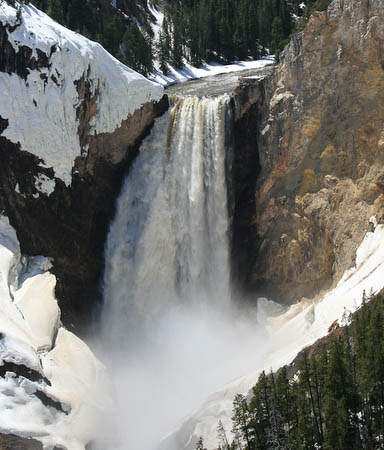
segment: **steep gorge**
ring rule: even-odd
[[[260,170],[256,185],[252,216],[245,233],[255,247],[243,265],[246,269],[244,276],[247,287],[277,300],[287,302],[314,295],[336,283],[347,268],[354,264],[354,252],[370,227],[369,218],[374,214],[382,223],[384,209],[383,182],[384,172],[383,165],[384,69],[382,44],[384,39],[384,4],[382,0],[368,1],[334,0],[327,11],[314,13],[303,32],[293,37],[281,56],[282,61],[272,76],[263,82],[264,101],[261,107],[256,143],[260,161]]]
[[[252,302],[259,294],[288,303],[315,296],[336,283],[347,268],[353,266],[356,249],[372,225],[368,220],[375,214],[379,223],[383,223],[384,191],[383,149],[384,145],[384,66],[382,48],[384,37],[384,1],[334,0],[328,11],[314,14],[305,31],[294,37],[283,53],[279,67],[255,73],[242,73],[240,79],[227,85],[213,81],[230,96],[233,155],[231,198],[234,207],[232,211],[231,273],[235,293],[246,294]],[[168,108],[168,98],[147,103],[125,118],[114,131],[95,133],[92,127],[99,110],[101,82],[92,76],[90,70],[74,81],[78,97],[76,105],[76,132],[81,150],[72,169],[70,186],[57,177],[52,167],[44,167],[39,157],[22,149],[22,145],[0,135],[0,208],[17,231],[23,253],[53,257],[53,271],[58,279],[56,294],[62,308],[64,325],[85,332],[96,304],[101,297],[99,288],[104,266],[103,257],[108,225],[114,213],[114,204],[124,177],[130,170],[144,138],[148,135],[156,117],[162,116]],[[18,74],[24,82],[30,71],[41,71],[42,83],[59,84],[51,66],[56,49],[52,48],[49,57],[21,47],[17,53],[8,41],[7,27],[0,23],[0,50],[8,57],[0,61],[1,75]],[[36,180],[55,180],[53,191],[48,196],[40,190]],[[0,117],[0,134],[10,126],[8,117]]]

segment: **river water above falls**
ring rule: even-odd
[[[207,396],[233,378],[253,369],[254,361],[250,356],[263,340],[263,327],[258,327],[254,311],[242,311],[231,298],[229,253],[231,229],[231,204],[230,199],[232,110],[229,95],[220,95],[212,98],[189,96],[174,99],[172,108],[156,121],[149,137],[143,142],[138,156],[126,179],[117,203],[116,215],[111,225],[106,248],[106,265],[104,281],[103,341],[107,362],[113,374],[119,401],[116,418],[118,426],[119,447],[128,450],[155,450],[166,435],[174,430],[184,417],[198,407]]]

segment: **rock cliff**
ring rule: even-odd
[[[87,323],[94,303],[98,296],[99,276],[103,266],[103,249],[109,222],[114,210],[114,201],[120,188],[121,181],[141,142],[155,119],[167,106],[161,89],[121,64],[98,45],[60,26],[32,6],[23,6],[21,17],[17,17],[16,8],[3,2],[0,7],[0,208],[17,231],[23,253],[31,255],[43,254],[53,259],[53,272],[57,277],[56,293],[62,307],[63,319],[67,326]]]
[[[253,247],[246,259],[241,261],[241,275],[247,288],[266,294],[280,301],[294,301],[306,296],[312,296],[336,283],[347,268],[353,265],[354,253],[370,226],[369,219],[374,214],[382,222],[384,211],[384,151],[384,54],[382,44],[384,40],[384,1],[335,0],[327,11],[314,14],[303,32],[295,36],[282,54],[282,61],[272,76],[261,82],[265,100],[259,103],[260,110],[253,151],[258,152],[260,169],[253,172],[257,180],[251,205],[253,210],[247,227],[241,227]],[[246,204],[239,214],[247,215]]]

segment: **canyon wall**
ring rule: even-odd
[[[353,262],[354,251],[370,226],[369,218],[376,213],[380,222],[383,212],[384,173],[383,167],[384,119],[384,54],[382,48],[384,33],[383,1],[360,2],[350,0],[333,2],[328,11],[315,13],[304,31],[293,38],[281,56],[281,65],[261,79],[242,79],[233,95],[235,116],[234,129],[235,147],[233,189],[234,196],[232,262],[233,279],[240,290],[267,295],[277,300],[291,302],[330,287]],[[30,255],[43,254],[53,259],[53,271],[57,278],[56,293],[62,308],[64,322],[69,326],[83,324],[100,295],[98,291],[100,276],[103,269],[103,249],[109,222],[114,212],[114,203],[123,178],[153,122],[169,105],[165,97],[143,78],[139,89],[125,80],[110,80],[111,72],[122,72],[121,65],[98,46],[54,23],[30,6],[26,6],[36,21],[42,21],[56,36],[34,37],[34,28],[23,19],[17,24],[16,12],[2,15],[0,25],[0,71],[4,104],[12,104],[12,111],[0,110],[0,132],[1,164],[0,207],[17,231],[23,252]],[[63,67],[66,55],[75,61],[81,55],[81,66],[76,71],[72,60],[69,73]],[[136,105],[135,95],[145,87],[153,93]],[[60,110],[50,109],[47,98],[59,98]],[[16,137],[24,123],[29,123],[21,139]],[[20,98],[9,100],[15,89],[20,91]],[[30,39],[20,41],[21,28]],[[105,117],[119,115],[112,125]],[[62,156],[65,151],[72,159],[63,163]],[[92,48],[82,55],[79,47]],[[70,106],[63,100],[70,93]],[[27,118],[38,117],[35,123]]]
[[[258,153],[260,167],[255,167],[254,175],[257,179],[253,198],[240,209],[240,214],[250,217],[247,226],[243,224],[241,231],[248,242],[243,248],[252,247],[245,260],[234,259],[235,268],[241,266],[240,272],[245,288],[284,302],[290,302],[308,296],[312,296],[336,283],[347,268],[353,266],[355,251],[370,226],[369,218],[376,214],[379,222],[383,220],[384,207],[384,52],[382,44],[384,40],[384,1],[335,0],[326,12],[317,12],[311,18],[305,30],[294,37],[281,55],[281,62],[272,76],[260,81],[264,101],[259,103],[259,117],[250,127],[256,126],[252,151]],[[241,254],[235,244],[234,254]],[[247,210],[250,204],[253,209],[251,214]]]

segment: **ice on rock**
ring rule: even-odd
[[[54,335],[58,327],[60,319],[60,311],[57,302],[54,297],[54,290],[56,283],[55,276],[49,273],[43,273],[27,279],[15,294],[14,301],[23,316],[33,338],[34,347],[39,351],[50,349]]]
[[[39,257],[28,258],[21,256],[16,234],[6,217],[0,215],[0,366],[10,363],[16,364],[11,368],[16,372],[19,365],[21,373],[6,372],[5,377],[0,379],[0,432],[35,438],[48,447],[60,446],[69,450],[84,450],[86,445],[94,436],[102,418],[111,407],[108,376],[105,368],[95,357],[87,345],[74,335],[60,326],[60,311],[54,295],[56,278],[47,271],[52,265],[47,258]],[[64,411],[50,407],[46,407],[40,399],[34,395],[37,390],[42,391],[52,399],[61,403]],[[41,379],[33,381],[24,377],[25,367],[41,375]],[[57,331],[57,340],[52,342]]]
[[[60,402],[71,406],[71,411],[69,415],[72,433],[81,441],[86,442],[95,438],[95,422],[101,417],[105,417],[112,408],[110,384],[106,368],[95,357],[86,344],[72,333],[60,327],[56,341],[55,348],[42,358],[44,372],[53,385],[46,388],[46,392],[52,395]]]

